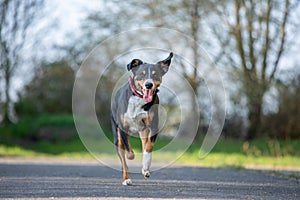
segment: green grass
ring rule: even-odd
[[[205,158],[201,159],[198,157],[199,153],[197,150],[197,147],[193,146],[181,157],[178,160],[179,163],[198,166],[217,167],[245,168],[246,167],[269,167],[267,168],[285,167],[300,168],[300,140],[285,141],[265,140],[255,140],[250,142],[246,142],[235,139],[223,139],[218,141],[218,142],[212,151]]]
[[[300,157],[289,156],[279,157],[281,158],[273,157],[262,156],[258,157],[249,156],[239,153],[229,154],[223,153],[219,153],[211,152],[208,156],[201,160],[198,158],[196,154],[190,154],[188,153],[179,158],[178,163],[196,166],[217,167],[232,167],[236,168],[255,167],[255,166],[260,167],[267,167],[271,168],[282,167],[289,167],[300,168]]]
[[[74,129],[74,133],[76,132],[75,130],[74,123],[72,115],[66,115],[45,115],[25,117],[16,124],[10,124],[6,126],[0,126],[0,141],[1,143],[10,144],[14,144],[25,139],[32,138],[36,137],[36,136],[39,131],[40,130],[44,128],[61,129]]]
[[[40,156],[44,156],[43,154],[30,150],[28,150],[18,146],[14,146],[0,145],[0,157],[31,157]]]
[[[201,143],[192,145],[186,150],[182,141],[177,141],[166,151],[164,147],[170,143],[170,139],[159,137],[155,145],[155,152],[153,158],[157,161],[165,161],[167,162],[176,160],[177,163],[194,166],[217,167],[227,167],[239,169],[251,166],[285,167],[291,167],[300,169],[300,140],[281,141],[264,139],[254,140],[250,142],[246,142],[236,139],[221,139],[207,156],[201,160],[199,157],[199,151]],[[75,130],[72,116],[68,115],[44,115],[41,116],[25,118],[17,124],[4,127],[0,127],[0,157],[50,157],[87,158],[92,158],[91,154],[85,147],[77,135]],[[105,131],[111,142],[107,142],[107,139],[99,138],[85,141],[93,152],[98,156],[103,157],[110,157],[116,155],[114,147],[112,143],[112,135],[109,131]],[[40,139],[36,141],[27,140],[32,138],[35,134],[39,134],[40,130],[46,127],[52,131],[59,130],[69,130],[74,131],[74,136],[65,140],[61,140],[60,138],[47,140]],[[130,140],[135,152],[141,152],[141,143],[139,139],[132,137]]]
[[[261,149],[259,155],[255,155],[258,153],[249,154],[249,152],[244,152],[243,147],[243,142],[232,140],[221,140],[216,146],[205,158],[201,159],[199,157],[199,150],[200,146],[194,144],[184,153],[179,145],[177,151],[165,151],[154,153],[154,160],[167,162],[176,160],[177,163],[181,164],[194,166],[217,167],[243,168],[251,166],[275,168],[281,167],[282,168],[287,167],[300,168],[300,160],[298,148],[299,148],[300,141],[294,141],[288,144],[286,141],[280,142],[283,145],[287,145],[290,153],[286,154],[285,150],[276,156],[272,156],[271,151],[268,146],[263,146],[263,142],[259,140],[252,142],[251,148],[257,149]],[[58,143],[40,142],[36,143],[29,148],[24,148],[17,146],[0,145],[0,157],[12,156],[33,157],[48,157],[48,156],[76,158],[92,158],[91,154],[86,149],[79,139],[68,143]],[[105,157],[116,156],[112,144],[110,153],[98,151],[96,155],[100,157]],[[132,141],[135,152],[140,152],[140,144],[137,139]],[[157,141],[158,146],[164,147],[162,146],[168,143],[168,141],[162,139]],[[237,145],[233,147],[227,146],[233,142]],[[290,145],[296,145],[296,149],[291,149]],[[105,148],[99,140],[99,146]],[[283,150],[287,146],[282,146]],[[159,149],[157,146],[155,150]]]

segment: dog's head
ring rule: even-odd
[[[162,76],[168,71],[173,55],[172,51],[169,56],[165,59],[156,63],[157,64],[151,64],[145,63],[142,61],[138,59],[133,59],[127,66],[128,71],[132,71],[133,75],[133,79],[134,85],[136,90],[140,92],[146,102],[151,102],[155,93],[156,93],[157,89],[160,85],[162,81]]]

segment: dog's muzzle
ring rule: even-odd
[[[151,79],[147,79],[144,83],[143,92],[143,97],[146,102],[151,102],[153,98],[154,92],[156,91],[153,91],[153,87],[154,85],[153,81]]]
[[[144,88],[146,89],[150,89],[149,90],[153,88],[153,84],[154,85],[152,80],[146,80],[144,84]]]

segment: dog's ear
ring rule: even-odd
[[[171,52],[168,57],[164,60],[160,61],[157,63],[161,68],[163,70],[164,74],[168,71],[171,61],[172,57],[173,57],[173,53]]]
[[[143,64],[143,61],[142,61],[138,59],[133,59],[127,66],[127,70],[130,71],[131,69],[140,65]]]

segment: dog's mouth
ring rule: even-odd
[[[152,101],[153,100],[154,92],[153,90],[149,89],[144,89],[142,90],[143,92],[143,99],[148,103]]]

